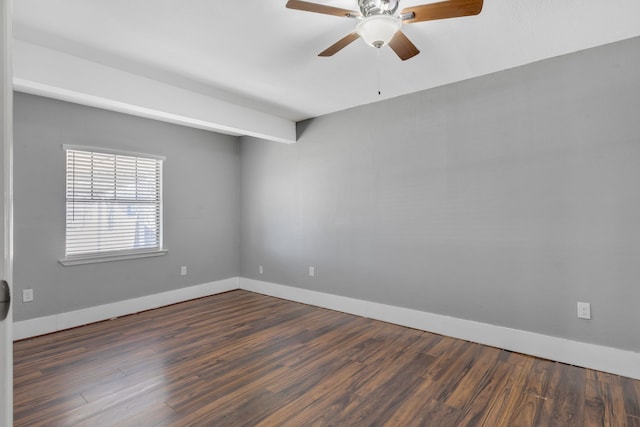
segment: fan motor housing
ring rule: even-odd
[[[358,3],[360,11],[364,17],[379,15],[394,15],[399,7],[399,0],[358,0]]]

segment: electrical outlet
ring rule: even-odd
[[[263,265],[259,265],[259,274],[263,274]]]
[[[590,303],[581,302],[577,302],[577,317],[583,319],[591,319],[591,308]]]
[[[181,276],[186,276],[187,274],[187,266],[181,266],[180,273]]]
[[[315,268],[312,266],[310,266],[309,269],[309,275],[310,277],[314,277],[315,275]]]
[[[34,300],[34,294],[33,289],[24,289],[23,292],[23,302],[30,302]]]

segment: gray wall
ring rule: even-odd
[[[299,143],[290,146],[242,137],[241,148],[241,276],[436,313],[639,352],[640,292],[640,38],[629,40],[299,123]],[[576,301],[592,302],[592,321],[579,320],[576,316]],[[315,266],[316,278],[308,277],[309,265]],[[259,264],[264,265],[264,275],[257,274]]]
[[[35,301],[23,304],[20,297],[14,307],[14,321],[75,310],[237,276],[239,267],[239,143],[237,138],[24,94],[15,93],[15,153],[14,157],[15,233],[14,291],[19,297],[23,289],[34,288]],[[160,257],[64,267],[57,260],[64,257],[65,231],[65,170],[63,144],[86,145],[167,156],[164,166],[164,241],[169,253]],[[180,265],[188,266],[188,276],[179,276]]]

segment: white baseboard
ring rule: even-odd
[[[258,293],[374,319],[466,340],[512,351],[637,379],[640,379],[640,353],[576,341],[515,329],[388,305],[298,288],[244,278],[239,278],[240,288]]]
[[[633,378],[640,379],[640,353],[576,341],[520,330],[373,302],[244,278],[236,277],[137,298],[59,314],[17,322],[13,324],[14,341],[49,333],[197,298],[238,289],[243,289],[258,293],[405,326],[556,361]]]
[[[49,316],[14,322],[13,327],[13,340],[19,340],[84,325],[125,315],[137,313],[143,311],[193,299],[233,290],[239,288],[239,281],[237,277],[188,287],[151,295],[83,309]]]

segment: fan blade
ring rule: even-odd
[[[388,44],[391,49],[395,52],[402,61],[404,61],[413,57],[420,53],[416,46],[409,40],[403,32],[398,31],[391,40]]]
[[[356,32],[352,32],[338,41],[328,48],[319,54],[317,56],[327,57],[333,55],[360,37]]]
[[[286,5],[287,8],[305,11],[337,16],[353,17],[361,15],[357,12],[345,9],[314,3],[298,0],[289,0]]]
[[[476,15],[481,12],[483,5],[483,0],[449,0],[435,3],[413,6],[402,10],[400,15],[413,14],[413,18],[408,18],[402,23],[411,23],[467,16]]]

